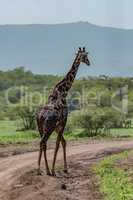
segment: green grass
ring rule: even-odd
[[[25,131],[23,132],[16,132],[16,134],[12,134],[11,136],[11,134],[1,135],[0,138],[0,142],[1,144],[8,143],[14,143],[12,144],[17,143],[28,143],[36,139],[37,137],[37,133],[32,131]]]
[[[104,200],[132,200],[133,198],[133,184],[131,183],[130,176],[130,172],[126,172],[123,170],[118,168],[114,166],[115,161],[119,160],[120,159],[126,159],[129,155],[133,155],[133,151],[129,152],[127,152],[121,153],[117,155],[111,156],[103,160],[95,166],[93,166],[94,171],[98,177],[100,184],[100,188],[102,193],[106,195],[105,196]]]
[[[0,121],[0,143],[24,143],[29,142],[39,137],[39,134],[37,132],[33,131],[17,131],[15,130],[20,129],[18,122],[14,121],[10,121],[6,120],[8,121]],[[70,133],[65,132],[65,138],[68,140],[83,139],[88,138],[86,132],[82,129],[75,129]],[[111,129],[111,134],[106,137],[133,137],[133,130],[132,128],[130,129]],[[54,133],[51,138],[54,139],[55,139],[56,135]],[[97,136],[98,139],[101,136]],[[101,137],[103,137],[102,135]]]
[[[16,134],[16,126],[17,128],[15,121],[0,121],[0,136],[6,135],[9,134],[7,135],[11,134],[9,135]]]
[[[73,139],[71,140],[75,139],[84,138],[86,137],[86,135],[83,129],[74,129],[72,132],[68,133],[66,131],[65,136],[65,138],[68,139]]]
[[[133,128],[125,129],[127,128],[118,128],[114,129],[111,129],[111,136],[114,137],[133,137]]]
[[[109,137],[116,138],[114,137],[118,138],[129,137],[133,137],[133,128],[125,129],[127,128],[115,128],[117,129],[112,129],[110,130],[110,134],[106,135],[106,133],[101,135],[100,137],[100,135],[96,136],[96,138],[103,137]],[[86,132],[82,129],[76,129],[72,131],[73,132],[67,133],[65,135],[66,139],[76,139],[87,138],[87,136]]]
[[[17,127],[16,122],[12,121],[0,121],[0,142],[1,144],[6,143],[27,143],[31,141],[36,139],[39,135],[34,131],[16,131]]]

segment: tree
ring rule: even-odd
[[[36,125],[35,120],[36,108],[31,107],[33,108],[26,106],[24,106],[20,107],[22,106],[17,106],[16,108],[16,112],[18,116],[22,121],[23,126],[23,130],[31,130],[35,129]]]
[[[101,108],[103,109],[97,108],[95,108],[91,110],[82,111],[78,111],[74,112],[74,113],[71,117],[71,123],[73,123],[76,127],[85,129],[86,135],[86,136],[90,137],[96,136],[102,134],[106,134],[104,133],[109,132],[110,128],[115,128],[120,127],[122,119],[123,116],[118,112],[116,111],[112,108]]]

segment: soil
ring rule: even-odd
[[[69,171],[68,174],[63,173],[63,166],[62,149],[59,150],[56,168],[56,177],[53,177],[45,175],[44,160],[42,163],[42,168],[43,172],[42,176],[37,176],[37,162],[38,152],[33,152],[17,155],[5,157],[0,157],[0,200],[57,200],[102,200],[103,196],[100,192],[98,182],[96,178],[91,169],[91,165],[103,158],[104,156],[123,151],[129,149],[133,149],[133,141],[103,141],[99,142],[97,141],[87,142],[89,141],[81,142],[77,142],[70,142],[67,147],[67,153],[68,167]],[[52,147],[48,149],[48,158],[50,166],[53,158],[53,149]]]

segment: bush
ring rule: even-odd
[[[22,121],[23,127],[22,129],[25,130],[34,130],[36,126],[35,118],[36,108],[34,108],[30,106],[31,107],[25,106],[17,106],[15,109],[18,116]]]
[[[110,128],[114,128],[119,127],[121,122],[122,118],[121,114],[111,108],[106,108],[102,109],[96,108],[95,109],[84,111],[76,111],[71,114],[70,118],[71,124],[71,128],[74,128],[74,126],[77,128],[83,128],[86,133],[86,136],[91,137],[107,133],[109,133]],[[69,125],[70,127],[70,124]]]

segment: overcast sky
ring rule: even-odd
[[[106,26],[126,28],[133,28],[133,0],[0,0],[0,24],[44,24],[71,22],[80,21],[87,21],[91,23]]]

